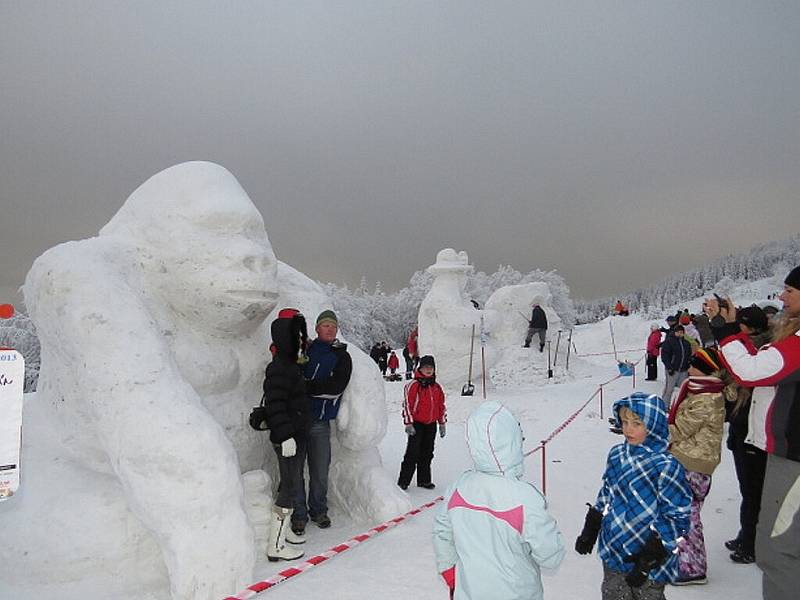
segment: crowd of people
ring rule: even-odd
[[[377,365],[383,377],[388,381],[400,381],[404,378],[399,372],[401,366],[396,352],[387,341],[375,342],[370,350],[370,356]],[[413,374],[418,365],[420,359],[417,348],[417,343],[418,329],[414,328],[410,333],[408,337],[407,342],[402,351],[402,355],[404,359],[405,365],[404,376],[407,381],[413,378]]]
[[[800,313],[800,270],[798,266],[785,278],[782,313],[772,316],[756,306],[736,309],[730,299],[707,299],[702,315],[691,316],[686,310],[668,318],[667,329],[653,324],[648,341],[648,380],[656,380],[659,353],[667,373],[663,396],[637,392],[614,403],[615,421],[626,440],[610,449],[600,491],[589,508],[574,550],[581,554],[590,554],[596,543],[603,566],[601,597],[605,600],[662,600],[667,585],[706,584],[707,564],[701,512],[715,470],[720,463],[724,421],[729,421],[728,446],[733,454],[742,497],[738,534],[725,544],[735,564],[757,563],[762,573],[764,600],[795,599],[800,578]],[[542,497],[529,485],[519,485],[522,434],[517,419],[498,403],[485,402],[467,420],[467,441],[475,465],[449,488],[433,526],[437,566],[453,598],[544,598],[539,568],[558,566],[564,554],[563,541]]]
[[[721,456],[724,422],[729,422],[727,446],[732,453],[742,498],[737,534],[725,543],[735,564],[757,563],[762,570],[764,600],[787,600],[795,597],[800,570],[800,307],[800,270],[798,266],[786,276],[780,314],[770,315],[756,305],[736,308],[730,299],[707,298],[700,316],[684,311],[668,317],[665,329],[653,323],[647,345],[647,380],[656,381],[658,356],[666,370],[663,396],[638,392],[614,402],[614,419],[625,440],[610,449],[598,496],[589,508],[574,547],[579,554],[590,554],[596,543],[604,572],[600,595],[605,600],[657,600],[665,598],[665,585],[706,584],[708,569],[701,511]],[[564,541],[541,493],[521,480],[523,434],[518,421],[504,406],[492,401],[482,403],[467,419],[466,436],[474,466],[449,487],[435,520],[433,536],[438,569],[454,598],[543,598],[540,567],[557,567],[564,555]],[[273,356],[264,381],[264,422],[254,419],[259,428],[268,428],[281,473],[267,555],[272,560],[299,558],[308,517],[320,527],[330,526],[326,501],[327,468],[330,461],[330,424],[351,373],[346,346],[336,340],[337,322],[334,312],[325,310],[316,320],[316,339],[308,343],[302,314],[286,308],[272,324]],[[397,484],[406,490],[415,474],[417,486],[433,490],[431,467],[435,438],[446,434],[445,393],[436,381],[434,356],[417,357],[416,330],[405,347],[408,382],[404,389],[403,422],[408,441]],[[386,350],[386,368],[399,367],[386,343],[374,346]],[[311,489],[306,500],[303,472],[304,462],[308,459]]]
[[[764,598],[789,598],[800,581],[796,571],[800,565],[800,527],[796,510],[800,500],[800,390],[797,386],[800,377],[800,266],[786,276],[784,291],[775,296],[784,304],[781,312],[769,305],[763,309],[756,305],[737,308],[731,300],[716,296],[705,301],[702,314],[694,315],[685,309],[667,317],[667,327],[652,324],[646,347],[647,381],[657,381],[659,356],[665,369],[665,383],[661,397],[669,428],[668,451],[684,468],[690,522],[677,545],[675,577],[669,583],[681,585],[706,583],[707,565],[700,510],[711,485],[712,474],[720,461],[724,422],[728,422],[727,447],[732,454],[741,497],[738,528],[735,537],[725,542],[731,561],[738,564],[757,563],[763,573]],[[780,512],[788,506],[793,507],[787,514]]]

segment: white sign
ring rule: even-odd
[[[0,501],[6,500],[16,492],[19,486],[19,468],[22,416],[22,405],[25,373],[24,360],[21,354],[14,350],[8,349],[0,349]]]

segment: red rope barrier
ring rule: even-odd
[[[440,496],[431,502],[422,505],[402,515],[389,520],[371,529],[308,559],[299,565],[291,567],[280,572],[275,576],[269,579],[252,584],[243,591],[233,596],[227,597],[223,600],[248,600],[265,591],[272,588],[285,581],[300,574],[357,545],[366,541],[372,537],[396,526],[408,518],[416,515],[428,508],[432,507],[445,498]]]
[[[589,398],[586,402],[582,405],[552,432],[548,437],[541,441],[540,445],[522,455],[527,457],[541,450],[542,452],[542,493],[546,495],[546,445],[574,421],[577,417],[592,401],[599,393],[599,404],[600,418],[603,419],[603,387],[624,376],[620,373],[614,377],[605,382],[599,384],[598,388]],[[634,388],[635,386],[635,367],[642,361],[644,357],[633,363],[634,369]]]
[[[614,355],[614,352],[591,353],[585,354],[580,354],[576,351],[574,354],[577,356],[582,357],[597,356]],[[637,352],[641,352],[647,350],[643,348],[641,349],[637,349],[617,350],[616,354],[624,353]]]

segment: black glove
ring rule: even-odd
[[[575,549],[578,553],[583,555],[591,553],[598,536],[601,525],[603,514],[592,506],[587,504],[589,508],[586,515],[583,530],[576,540],[575,545]]]
[[[306,379],[305,382],[305,390],[307,395],[316,395],[316,380]]]
[[[266,407],[262,406],[259,406],[252,409],[249,418],[249,422],[251,427],[256,430],[261,431],[268,429],[266,422]]]
[[[625,578],[627,583],[632,587],[641,587],[647,580],[650,571],[665,562],[669,555],[658,536],[653,533],[638,553],[625,558],[623,562],[634,563],[633,569]]]
[[[668,374],[671,376],[673,376],[675,374],[675,370],[668,370]]]

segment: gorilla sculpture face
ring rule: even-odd
[[[202,219],[187,219],[178,224],[184,243],[177,247],[168,245],[154,249],[156,268],[152,275],[153,281],[163,299],[178,315],[195,323],[205,323],[220,331],[228,333],[240,333],[256,326],[273,310],[278,297],[276,277],[277,264],[258,212],[254,208],[250,214],[230,210],[204,215]]]
[[[277,300],[277,261],[267,236],[261,215],[233,176],[224,168],[207,163],[186,163],[158,174],[137,189],[100,234],[131,237],[145,261],[145,276],[152,291],[182,320],[229,335],[243,333],[257,326],[273,309]],[[185,179],[181,177],[182,168],[187,171]]]

